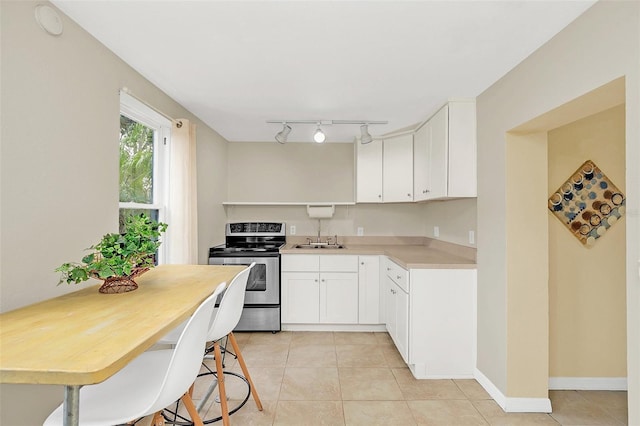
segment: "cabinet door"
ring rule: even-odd
[[[448,120],[448,106],[443,106],[429,121],[431,125],[431,142],[429,150],[429,160],[430,190],[425,199],[441,198],[447,196],[448,175],[448,140],[449,134],[448,129],[449,125]]]
[[[356,140],[357,165],[356,163],[356,202],[382,202],[383,160],[382,162],[383,150],[383,144],[382,140],[375,140],[367,144],[362,144]]]
[[[412,364],[425,364],[425,374],[431,378],[456,377],[472,377],[475,368],[476,338],[476,315],[477,307],[476,284],[476,269],[416,269],[411,271],[411,304],[410,359]]]
[[[430,167],[431,131],[431,122],[427,122],[415,133],[414,138],[414,201],[421,201],[427,199],[431,190]]]
[[[320,274],[320,299],[319,303],[320,309],[319,319],[320,323],[353,324],[357,324],[358,320],[358,273],[324,272]]]
[[[396,285],[394,297],[395,298],[396,320],[396,337],[394,340],[398,350],[405,362],[408,362],[409,334],[409,294]]]
[[[395,289],[395,284],[389,276],[384,275],[385,287],[385,323],[387,331],[390,335],[395,342],[396,328],[396,304],[394,295]]]
[[[358,297],[359,301],[358,318],[358,323],[363,324],[381,324],[380,315],[380,267],[379,256],[359,256],[359,261],[358,284],[359,293]]]
[[[317,272],[281,272],[281,292],[282,298],[281,302],[282,318],[282,323],[307,323],[311,324],[319,322],[319,276]]]
[[[413,201],[413,134],[394,137],[384,140],[383,153],[383,202],[408,202]]]
[[[476,118],[475,101],[460,101],[449,103],[449,141],[448,152],[449,156],[448,171],[448,197],[473,197],[477,196],[476,185]]]

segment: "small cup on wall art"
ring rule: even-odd
[[[569,177],[548,199],[548,208],[584,246],[593,246],[598,238],[602,237],[610,227],[614,225],[625,213],[625,196],[596,165],[593,161],[587,160],[573,173]]]

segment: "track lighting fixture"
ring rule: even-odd
[[[373,139],[371,135],[369,134],[368,129],[368,124],[363,124],[360,126],[361,136],[361,142],[362,144],[366,144],[371,143]]]
[[[287,142],[287,140],[288,136],[292,129],[285,121],[283,124],[283,129],[279,132],[276,134],[275,139],[277,142],[283,144]]]
[[[341,125],[360,125],[361,143],[366,144],[371,142],[373,138],[368,129],[369,125],[382,124],[388,124],[387,121],[348,120],[267,120],[267,123],[273,123],[282,124],[284,128],[275,135],[276,142],[283,144],[286,143],[292,128],[289,124],[315,124],[317,127],[313,134],[313,140],[318,143],[323,143],[326,139],[326,135],[320,126]]]
[[[318,143],[322,143],[326,140],[326,136],[322,130],[320,126],[320,124],[318,121],[316,130],[314,133],[313,137],[314,141]]]

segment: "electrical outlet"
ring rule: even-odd
[[[291,225],[290,228],[290,235],[296,235],[296,227],[295,225]]]
[[[470,230],[469,233],[469,244],[475,244],[475,232],[472,230]]]
[[[358,227],[357,230],[357,236],[363,236],[364,234],[364,228],[362,227]]]
[[[439,232],[439,228],[438,226],[434,226],[433,229],[433,234],[434,238],[438,238],[440,234]]]

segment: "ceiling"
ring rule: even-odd
[[[281,124],[267,124],[267,120],[357,120],[388,121],[387,125],[371,125],[369,130],[374,137],[413,125],[424,120],[449,98],[477,96],[591,6],[594,0],[423,1],[105,1],[52,0],[55,5],[145,77],[219,133],[229,141],[274,141],[274,135],[283,128]],[[359,132],[358,125],[333,125],[324,127],[328,142],[351,142]],[[315,125],[293,125],[289,141],[311,142]]]

